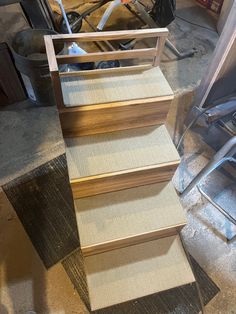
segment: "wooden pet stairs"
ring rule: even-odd
[[[81,254],[85,272],[90,309],[95,310],[99,309],[193,282],[195,279],[178,234],[187,221],[171,181],[173,175],[180,162],[179,156],[164,125],[173,94],[159,67],[160,57],[167,34],[167,29],[147,29],[145,30],[46,36],[45,40],[50,69],[65,142],[70,181],[73,194],[81,248]],[[54,46],[57,42],[75,42],[132,39],[141,39],[145,38],[155,39],[155,48],[142,48],[129,51],[95,52],[77,56],[55,55]],[[60,73],[57,65],[81,62],[121,59],[137,59],[152,58],[151,64],[129,66],[120,68]]]

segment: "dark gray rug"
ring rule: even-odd
[[[15,210],[28,235],[44,264],[47,268],[52,266],[79,247],[79,242],[72,195],[69,182],[67,166],[65,155],[62,155],[3,186],[4,191]]]

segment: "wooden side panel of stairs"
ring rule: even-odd
[[[83,262],[79,261],[80,265],[84,265],[91,311],[99,309],[196,281],[193,274],[178,234],[186,223],[186,219],[174,189],[170,181],[180,161],[179,156],[165,127],[164,123],[173,95],[171,89],[158,66],[167,33],[166,29],[149,30],[125,31],[51,36],[46,38],[46,43],[50,69],[53,81],[62,128],[65,140],[70,182],[74,199]],[[55,56],[54,42],[86,41],[143,38],[157,37],[156,47],[126,51],[96,53],[74,56]],[[59,73],[58,64],[104,60],[139,58],[144,56],[152,58],[151,65],[130,66],[126,68],[97,70],[74,73]],[[132,72],[123,73],[127,69]]]

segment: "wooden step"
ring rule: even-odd
[[[186,223],[186,219],[185,215],[174,188],[171,182],[166,182],[110,193],[75,200],[75,206],[81,249],[84,256],[95,254],[159,238],[177,234]]]
[[[162,291],[194,282],[195,279],[181,243],[179,236],[173,236],[148,242],[95,255],[84,258],[85,270],[88,288],[91,310],[95,310],[124,302]]]
[[[70,181],[72,188],[74,199],[84,197],[149,184],[166,181],[171,179],[180,161],[178,153],[164,125],[160,126],[141,128],[91,136],[66,139],[66,151]]]
[[[160,124],[164,123],[173,97],[173,93],[169,85],[159,67],[155,67],[146,71],[140,71],[127,73],[103,75],[61,77],[62,90],[64,107],[59,108],[59,112],[63,135],[67,137],[101,133],[133,128]]]

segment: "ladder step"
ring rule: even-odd
[[[177,234],[186,223],[186,219],[185,215],[174,188],[171,182],[166,182],[145,186],[126,190],[79,199],[75,200],[75,206],[81,249],[84,256],[95,254],[127,246],[152,240],[159,238]]]
[[[61,77],[63,96],[64,103],[66,107],[75,107],[85,105],[103,104],[108,103],[127,101],[138,99],[143,99],[167,96],[173,96],[173,92],[159,67],[154,67],[146,71],[131,72],[111,75],[99,75],[90,77],[82,76]]]
[[[166,181],[171,179],[180,161],[178,153],[164,125],[160,126],[148,127],[84,137],[66,139],[66,151],[68,166],[70,180],[74,197],[77,198],[115,191],[142,185]]]
[[[179,286],[195,282],[195,279],[181,243],[179,236],[173,236],[148,242],[95,255],[84,258],[85,269],[89,295],[91,310],[95,310],[110,306],[173,288]]]
[[[61,77],[63,97],[65,108],[59,108],[59,113],[64,137],[71,137],[102,133],[133,128],[155,125],[164,123],[173,97],[173,93],[160,68],[156,67],[146,71],[129,72],[126,74],[122,73],[114,75],[105,75],[81,76]]]

